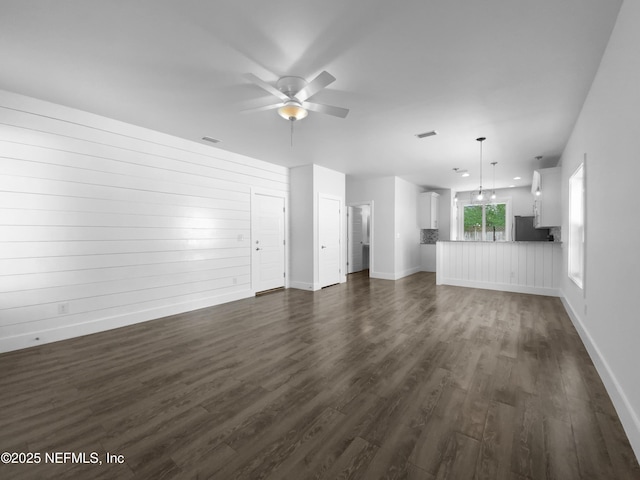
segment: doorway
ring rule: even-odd
[[[276,193],[270,194],[253,192],[252,196],[251,213],[252,239],[251,247],[252,251],[252,290],[257,293],[285,287],[286,257],[285,245],[286,231],[285,217],[286,197]]]
[[[347,219],[347,262],[348,274],[369,270],[371,257],[371,205],[367,203],[357,204],[348,206]]]

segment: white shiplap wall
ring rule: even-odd
[[[289,192],[289,169],[105,118],[0,90],[0,351],[17,349],[200,308],[251,295],[250,209],[252,188],[281,192]]]
[[[553,296],[559,296],[560,278],[562,263],[561,244],[557,242],[489,242],[447,241],[437,242],[436,263],[436,283],[441,284]]]

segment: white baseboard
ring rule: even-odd
[[[374,270],[370,271],[370,278],[373,278],[387,280],[395,280],[395,274],[391,273],[374,271],[372,271]]]
[[[291,288],[304,290],[311,291],[317,291],[323,288],[319,283],[302,282],[296,281],[291,281],[289,287]],[[347,279],[346,275],[341,275],[339,283],[346,283]]]
[[[383,272],[371,271],[370,276],[372,278],[388,280],[397,280],[413,274],[417,273],[421,271],[421,266],[417,266],[398,273],[391,273]]]
[[[458,286],[472,288],[485,289],[510,292],[559,297],[561,292],[557,289],[553,288],[537,287],[499,283],[463,280],[446,278],[439,278],[439,282],[437,284]]]
[[[629,400],[605,358],[577,313],[563,294],[561,300],[581,339],[586,348],[601,379],[610,397],[637,458],[640,459],[640,419],[638,414]]]
[[[310,291],[315,291],[320,289],[321,288],[313,283],[306,282],[292,281],[291,281],[289,287],[290,285],[290,288],[298,289]]]
[[[419,266],[418,266],[408,269],[396,274],[396,280],[403,278],[407,276],[412,275],[421,271],[423,267]]]
[[[57,328],[46,330],[35,331],[15,336],[0,338],[0,353],[12,351],[96,333],[135,324],[158,319],[168,316],[200,309],[246,298],[253,296],[253,291],[242,291],[219,296],[206,298],[162,307],[139,311],[127,314],[103,318],[86,322],[67,325]]]

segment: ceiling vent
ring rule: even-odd
[[[437,131],[433,130],[431,131],[418,134],[415,135],[416,137],[421,139],[424,138],[437,135],[438,133]]]
[[[205,136],[201,139],[212,143],[218,143],[221,141],[219,140],[209,136]]]

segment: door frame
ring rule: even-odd
[[[289,232],[289,196],[288,192],[260,188],[250,187],[250,247],[251,285],[251,293],[255,295],[257,289],[256,281],[258,264],[254,247],[255,239],[255,221],[257,220],[256,205],[256,195],[269,196],[284,199],[284,239],[285,243],[284,248],[284,271],[285,275],[284,288],[289,288],[290,267],[289,262],[289,247],[290,243]]]
[[[346,264],[346,271],[347,275],[353,273],[357,273],[352,271],[353,267],[352,261],[354,254],[353,244],[354,230],[354,221],[353,212],[355,208],[361,210],[364,205],[360,205],[356,206],[346,205],[345,209],[347,217],[346,226],[346,234],[345,239],[347,247],[345,260]],[[359,271],[364,270],[361,268]],[[362,214],[361,216],[361,222],[362,220]]]
[[[369,228],[369,277],[371,277],[371,272],[375,272],[374,265],[375,260],[374,247],[374,237],[375,239],[374,231],[374,200],[364,200],[366,201],[348,202],[345,207],[368,205],[370,209]],[[345,243],[345,247],[344,252],[345,258],[348,258],[348,239]],[[349,221],[348,216],[345,216],[348,223]],[[348,232],[348,224],[346,227]],[[346,261],[345,263],[345,269],[346,267]]]
[[[320,289],[320,276],[319,272],[320,258],[320,242],[319,209],[321,198],[338,201],[339,207],[339,247],[338,247],[340,271],[339,276],[339,283],[344,283],[346,280],[346,265],[345,254],[343,251],[343,246],[346,245],[345,238],[345,232],[343,224],[346,214],[344,213],[345,207],[343,198],[334,195],[318,192],[317,200],[315,210],[315,227],[316,232],[314,236],[314,248],[315,252],[314,259],[314,290]]]

